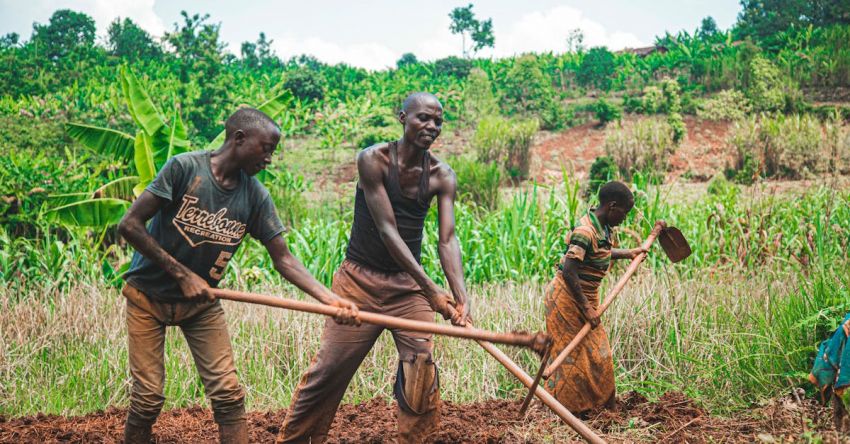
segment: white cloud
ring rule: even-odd
[[[633,34],[619,31],[610,32],[601,24],[583,15],[580,10],[567,6],[559,6],[545,11],[535,11],[523,15],[515,22],[511,24],[494,23],[495,48],[479,51],[479,56],[505,57],[528,52],[545,52],[550,51],[561,53],[567,50],[567,39],[572,29],[580,29],[584,36],[584,47],[605,46],[612,50],[618,50],[627,47],[637,47],[646,45]],[[448,31],[450,20],[446,18],[434,35],[420,44],[416,53],[422,60],[431,60],[452,55],[461,55],[461,36],[452,34]]]
[[[495,49],[480,50],[479,56],[505,57],[528,52],[543,52],[550,51],[561,53],[567,50],[567,41],[570,31],[577,28],[582,30],[584,47],[605,46],[614,51],[627,47],[638,47],[647,45],[631,33],[618,31],[610,32],[601,24],[587,17],[578,9],[566,6],[559,6],[548,10],[531,12],[523,15],[512,24],[502,25],[495,23]],[[298,38],[291,36],[271,36],[274,40],[273,46],[278,55],[283,59],[302,54],[310,54],[327,63],[344,63],[369,69],[382,69],[394,66],[402,52],[384,44],[375,42],[353,44],[335,43],[316,37]],[[445,17],[430,36],[419,41],[413,53],[421,60],[433,60],[453,55],[459,56],[461,52],[461,36],[449,33],[450,18]]]
[[[85,11],[90,8],[90,13],[97,22],[99,33],[105,34],[109,24],[117,17],[125,18],[129,18],[154,36],[160,36],[165,32],[166,28],[162,20],[154,11],[155,0],[87,0],[82,2],[78,1],[74,4],[84,6],[76,6]]]
[[[393,66],[400,56],[399,53],[382,44],[375,42],[342,45],[324,40],[316,37],[311,37],[304,39],[300,39],[290,36],[280,38],[274,37],[272,45],[278,56],[284,59],[303,54],[312,55],[324,62],[332,64],[341,63],[377,70]]]
[[[558,6],[544,12],[536,11],[524,15],[516,22],[505,29],[496,29],[495,36],[495,48],[492,52],[496,56],[508,56],[526,52],[540,52],[551,51],[560,53],[567,50],[567,39],[572,29],[580,29],[584,36],[584,47],[605,46],[612,50],[618,50],[627,47],[633,47],[645,45],[634,34],[623,32],[609,32],[602,24],[587,17],[578,9],[567,6]]]

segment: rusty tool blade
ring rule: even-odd
[[[692,251],[690,246],[680,230],[675,227],[668,226],[662,230],[658,238],[658,241],[662,247],[665,253],[672,263],[676,263],[681,261],[691,255]]]

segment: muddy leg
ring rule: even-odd
[[[277,443],[306,443],[319,444],[325,440],[340,402],[352,377],[382,331],[382,327],[365,324],[358,327],[338,325],[331,319],[326,319],[320,349],[309,369],[303,376],[295,393],[285,420],[277,437]]]
[[[244,391],[238,380],[234,362],[232,348],[223,310],[220,303],[216,303],[188,320],[181,322],[180,326],[192,354],[196,367],[204,385],[206,395],[211,401],[215,422],[220,426],[221,443],[247,443],[247,432],[244,402]]]
[[[833,392],[831,395],[833,411],[833,421],[836,431],[843,432],[850,431],[850,426],[848,426],[848,422],[850,422],[850,418],[848,418],[848,413],[841,398]]]
[[[440,416],[439,380],[436,366],[432,360],[433,344],[433,336],[429,334],[399,330],[393,330],[393,334],[399,354],[399,369],[394,392],[398,401],[396,409],[398,425],[399,443],[421,443],[438,427]],[[391,314],[409,319],[433,322],[435,314],[424,299],[418,295],[409,300],[402,311]]]
[[[132,380],[129,410],[127,420],[128,428],[124,431],[128,438],[135,437],[127,442],[146,442],[150,440],[150,428],[157,418],[165,401],[163,390],[165,378],[164,355],[165,326],[152,315],[127,299],[126,316],[128,332],[128,346],[129,368]]]

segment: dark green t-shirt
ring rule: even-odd
[[[176,156],[169,160],[149,186],[145,190],[169,202],[152,217],[147,229],[151,236],[172,256],[215,287],[221,279],[229,260],[237,250],[246,233],[263,243],[282,233],[284,229],[268,191],[257,179],[242,172],[237,186],[232,189],[224,189],[212,176],[209,151],[197,151]],[[177,282],[156,263],[136,252],[133,257],[130,268],[123,276],[127,282],[155,300],[169,302],[185,300]]]

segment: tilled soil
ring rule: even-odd
[[[822,439],[826,442],[847,442],[847,436],[843,437],[832,430],[830,412],[813,401],[789,396],[727,418],[712,416],[680,393],[672,392],[664,395],[656,402],[650,402],[638,394],[630,393],[622,397],[616,410],[595,412],[587,416],[588,424],[610,442],[681,442],[698,443],[721,442],[790,442]],[[428,441],[442,443],[522,443],[578,441],[578,437],[557,418],[540,405],[533,405],[525,418],[517,417],[520,401],[493,400],[474,404],[444,403],[440,430]],[[41,415],[10,419],[0,418],[0,443],[111,443],[120,442],[126,410],[111,408],[104,412],[69,418],[51,415]],[[385,399],[374,399],[366,403],[341,406],[330,433],[329,443],[388,443],[396,441],[394,405]],[[195,407],[164,412],[153,430],[158,443],[198,443],[217,442],[217,429],[207,408]],[[286,413],[281,410],[273,412],[252,412],[249,416],[251,442],[273,442]]]

